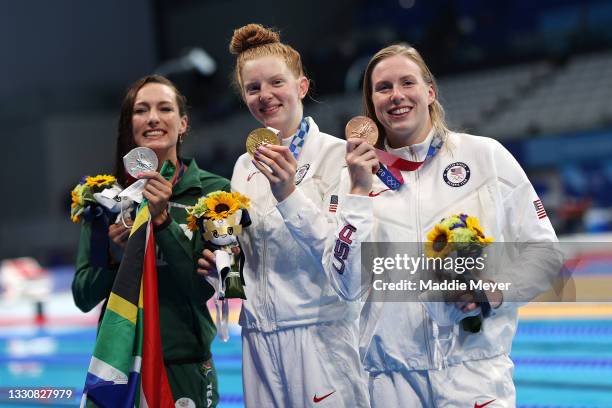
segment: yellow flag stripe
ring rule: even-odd
[[[143,307],[144,303],[143,299],[144,289],[144,275],[143,278],[141,281],[139,294],[138,307],[141,308],[145,308]]]
[[[108,303],[107,308],[136,325],[138,307],[115,293],[111,292]]]
[[[138,212],[130,233],[130,236],[136,231],[144,224],[148,223],[150,213],[149,212],[148,205],[144,207]]]

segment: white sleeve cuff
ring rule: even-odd
[[[340,202],[339,205],[341,213],[345,216],[349,216],[353,214],[358,215],[362,215],[367,214],[371,216],[373,212],[373,201],[371,197],[367,196],[359,195],[349,194],[344,197],[344,202]]]
[[[277,208],[284,219],[288,219],[296,216],[299,214],[305,203],[308,199],[299,188],[296,188],[291,194],[282,201],[277,204]]]

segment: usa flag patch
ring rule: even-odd
[[[538,219],[542,219],[548,216],[547,215],[547,214],[542,203],[540,199],[538,199],[533,202],[536,212]]]
[[[338,196],[336,195],[331,195],[329,208],[329,212],[335,213],[337,211],[338,201]]]

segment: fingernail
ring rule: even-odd
[[[258,150],[255,151],[254,154],[255,157],[259,157],[260,154],[259,147]]]
[[[255,166],[257,164],[255,160],[251,160],[251,161]]]

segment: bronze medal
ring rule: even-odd
[[[347,124],[345,128],[345,139],[354,138],[358,138],[365,139],[369,145],[375,145],[378,139],[378,130],[376,125],[373,120],[365,116],[356,116],[351,119]]]

